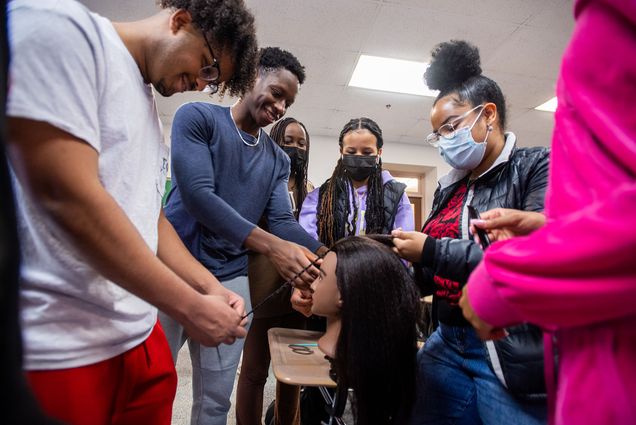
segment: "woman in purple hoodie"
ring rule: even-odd
[[[388,171],[382,169],[381,159],[383,144],[382,130],[376,122],[369,118],[362,117],[352,119],[342,128],[338,141],[341,156],[338,161],[331,177],[318,188],[308,194],[302,206],[299,223],[308,233],[328,247],[332,246],[340,239],[348,236],[370,234],[388,234],[394,229],[400,228],[406,231],[414,230],[414,217],[410,202],[405,192],[406,186],[393,178]],[[294,308],[307,316],[311,315],[311,293],[294,289],[291,300]]]
[[[636,116],[634,104],[636,96],[636,2],[621,0],[578,0],[575,7],[576,27],[563,59],[557,92],[559,101],[553,138],[550,176],[546,202],[546,224],[527,237],[519,237],[492,245],[465,287],[461,304],[465,315],[485,340],[501,334],[501,328],[524,322],[533,322],[546,330],[546,375],[550,396],[550,419],[552,424],[636,424],[636,157]],[[553,349],[558,353],[558,366],[552,362]],[[506,230],[517,233],[515,226]]]

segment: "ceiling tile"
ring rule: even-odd
[[[374,21],[379,5],[374,2],[355,0],[342,1],[338,0],[303,0],[285,1],[278,5],[276,0],[266,1],[250,1],[257,19],[259,39],[263,45],[270,44],[284,46],[291,43],[311,47],[326,47],[344,50],[358,51],[369,30],[369,24]]]
[[[306,68],[307,80],[289,114],[305,123],[311,135],[324,135],[336,141],[341,128],[350,118],[367,115],[377,120],[383,129],[386,143],[421,144],[423,139],[431,130],[428,116],[434,99],[354,88],[347,86],[360,53],[412,60],[428,61],[432,46],[440,42],[458,38],[471,41],[479,47],[485,74],[500,83],[509,107],[509,127],[518,134],[520,145],[549,144],[553,125],[553,115],[531,109],[554,95],[554,88],[562,53],[573,27],[572,0],[368,0],[245,0],[256,16],[259,42],[261,46],[278,46],[294,53]],[[140,19],[151,15],[159,9],[154,0],[133,1],[125,0],[83,0],[89,8],[116,21]],[[187,93],[166,98],[156,97],[162,121],[169,128],[176,108],[188,101],[208,101],[230,105],[237,99],[227,97],[222,100],[199,93]]]
[[[464,0],[384,0],[384,3],[425,10],[430,14],[434,14],[440,12],[462,15],[467,17],[478,18],[494,23],[508,22],[512,24],[520,24],[524,23],[530,19],[541,10],[552,5],[556,0],[490,0],[486,1]]]
[[[515,33],[510,35],[497,49],[494,55],[484,61],[484,68],[514,74],[555,80],[557,76],[562,54],[570,34],[569,27],[565,25],[559,28],[544,28],[528,26],[522,26]]]

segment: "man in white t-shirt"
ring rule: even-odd
[[[184,325],[191,337],[210,347],[244,337],[244,300],[224,287],[190,255],[161,210],[168,156],[152,88],[165,95],[208,87],[240,95],[252,86],[256,53],[253,17],[240,0],[162,0],[162,11],[142,21],[115,24],[71,0],[15,0],[9,4],[10,37],[12,54],[11,85],[7,107],[9,134],[8,148],[16,193],[22,260],[20,291],[27,377],[40,403],[48,414],[73,424],[139,423],[169,424],[177,380],[169,348],[157,319],[157,307]]]

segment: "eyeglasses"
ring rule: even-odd
[[[199,71],[199,78],[207,83],[209,90],[210,96],[218,92],[219,86],[218,81],[220,77],[220,67],[219,63],[215,57],[210,44],[204,32],[203,31],[203,36],[206,43],[210,52],[212,58],[213,64],[202,67]]]
[[[426,142],[433,146],[437,147],[439,144],[440,137],[447,139],[452,139],[455,135],[458,129],[456,126],[462,122],[469,114],[476,110],[485,106],[483,104],[475,107],[466,112],[452,121],[441,126],[438,130],[431,133],[426,137]],[[470,126],[470,130],[474,126],[479,116],[479,114],[475,122]]]

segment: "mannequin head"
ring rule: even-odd
[[[323,261],[320,277],[313,284],[313,313],[327,317],[327,331],[318,346],[333,359],[339,387],[353,389],[355,393],[354,408],[357,423],[394,423],[399,413],[410,406],[414,390],[416,371],[416,324],[419,318],[420,304],[414,284],[404,265],[395,253],[387,246],[370,237],[353,236],[338,241]]]

